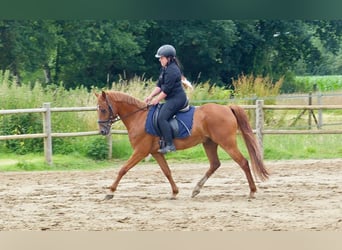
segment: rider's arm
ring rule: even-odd
[[[157,86],[155,88],[151,93],[145,100],[146,103],[150,103],[154,96],[159,95],[157,94],[161,93],[161,88]]]

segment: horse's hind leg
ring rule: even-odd
[[[164,156],[164,155],[157,153],[158,154],[153,154],[151,155],[155,158],[159,165],[162,171],[168,180],[171,186],[172,190],[172,195],[171,199],[175,199],[179,191],[177,186],[174,181],[172,176],[171,171],[168,165]]]
[[[236,140],[236,136],[231,135],[228,138],[224,143],[220,145],[243,170],[247,178],[250,189],[250,198],[254,198],[254,195],[257,189],[254,181],[252,176],[248,161],[247,160],[242,154],[238,148],[237,145]]]
[[[192,193],[192,197],[194,197],[199,194],[201,189],[210,176],[219,168],[221,164],[218,157],[217,150],[218,144],[217,144],[210,139],[207,140],[207,141],[203,143],[203,146],[210,163],[210,167],[209,168],[203,177],[197,184],[194,189]]]

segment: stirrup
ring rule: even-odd
[[[176,151],[176,149],[174,145],[172,144],[170,145],[168,145],[158,150],[159,153],[166,154],[170,152],[172,152]]]

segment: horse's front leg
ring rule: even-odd
[[[165,155],[163,155],[159,153],[155,153],[151,155],[155,158],[159,165],[162,171],[168,180],[171,186],[172,190],[172,194],[171,199],[176,199],[176,197],[179,191],[177,186],[172,176],[171,171],[164,156]]]
[[[110,192],[105,197],[106,200],[112,199],[114,196],[114,192],[115,192],[120,181],[125,174],[138,163],[147,155],[140,153],[142,152],[137,152],[135,151],[124,165],[120,170],[115,180],[111,186],[110,187]]]

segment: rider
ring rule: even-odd
[[[182,75],[180,69],[179,63],[176,57],[176,52],[175,48],[171,45],[162,45],[158,50],[155,56],[157,59],[158,57],[161,64],[161,69],[158,81],[155,88],[151,93],[145,100],[146,103],[153,105],[157,105],[160,101],[165,100],[165,102],[160,111],[158,119],[158,125],[160,129],[163,138],[164,138],[166,146],[158,150],[159,153],[165,154],[169,152],[176,151],[172,138],[172,131],[168,121],[171,118],[180,110],[186,105],[187,101],[187,97],[181,83],[181,79]]]

